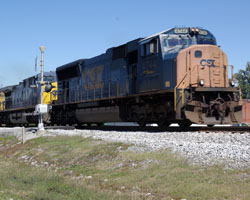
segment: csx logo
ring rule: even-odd
[[[95,89],[102,88],[104,87],[104,83],[102,81],[102,73],[104,69],[104,65],[100,65],[102,66],[96,66],[92,68],[85,68],[83,72],[84,75],[83,78],[84,87],[86,91],[89,89]]]
[[[209,59],[205,60],[207,59],[203,59],[200,61],[200,65],[204,67],[206,66],[211,67],[215,67],[215,63],[214,65],[215,61],[216,60]]]

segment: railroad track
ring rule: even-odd
[[[235,132],[246,133],[250,133],[250,127],[246,127],[226,126],[221,126],[209,127],[199,126],[183,128],[181,127],[173,127],[163,128],[151,126],[142,127],[136,126],[83,126],[79,127],[69,126],[48,126],[50,127],[45,127],[46,130],[55,129],[74,130],[72,129],[89,130],[93,130],[112,131],[132,131],[136,132],[140,131],[147,132],[196,132],[200,131],[211,132]]]

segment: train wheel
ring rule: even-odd
[[[178,125],[183,128],[185,128],[190,127],[192,123],[188,120],[185,120],[178,122]]]
[[[138,122],[137,122],[140,127],[145,127],[146,126],[146,122],[142,121]]]
[[[169,122],[164,120],[165,121],[161,120],[163,121],[160,121],[157,123],[158,127],[165,128],[169,127],[171,123]]]

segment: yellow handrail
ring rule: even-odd
[[[240,102],[242,102],[242,93],[240,85],[238,84],[240,96]]]
[[[182,87],[182,106],[184,103],[184,87]]]
[[[179,84],[175,86],[174,91],[174,108],[176,112],[176,102],[177,104],[176,99],[176,94],[177,86],[178,88],[180,84],[184,81],[187,76],[188,72],[186,72],[186,73],[182,79],[179,83]],[[183,95],[182,96],[182,102],[184,102]],[[182,92],[184,92],[184,88],[182,88]]]

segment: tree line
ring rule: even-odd
[[[248,62],[246,66],[246,69],[244,70],[239,70],[239,72],[235,74],[235,78],[237,81],[239,87],[241,88],[242,96],[243,99],[250,99],[250,62]]]

